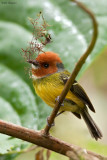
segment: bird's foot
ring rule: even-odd
[[[59,97],[61,96],[57,96],[57,98],[55,98],[55,102],[59,102]],[[61,103],[61,106],[64,106],[64,103]]]
[[[50,127],[56,126],[55,125],[54,121],[50,126],[49,121],[49,115],[47,118],[47,125]]]

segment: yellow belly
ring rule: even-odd
[[[61,83],[56,84],[58,83],[57,82],[53,80],[53,84],[52,81],[47,80],[43,80],[41,81],[34,81],[33,83],[36,93],[40,96],[43,101],[45,101],[45,104],[46,102],[49,106],[54,107],[56,102],[55,103],[56,98],[60,95],[64,87],[65,86]],[[78,105],[73,105],[70,103],[64,102],[64,106],[61,106],[60,110],[70,111],[75,112],[80,111],[78,110],[84,107],[84,106],[83,102],[78,98],[77,98],[70,90],[65,98],[69,99],[70,100],[71,100],[77,104]]]

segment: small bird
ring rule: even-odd
[[[32,64],[32,73],[33,85],[36,92],[41,98],[42,100],[50,106],[53,107],[55,106],[56,101],[61,93],[67,81],[71,74],[66,70],[65,71],[64,66],[60,58],[56,53],[49,51],[41,53],[40,53],[35,60],[28,60],[28,62]],[[75,80],[73,84],[67,94],[64,100],[62,105],[61,105],[59,113],[61,113],[65,111],[69,111],[73,113],[77,118],[81,119],[81,117],[83,118],[90,132],[91,136],[97,140],[102,137],[102,133],[101,132],[91,117],[88,111],[88,107],[91,111],[95,112],[95,110],[89,98],[85,92],[85,90],[80,86],[76,80]]]

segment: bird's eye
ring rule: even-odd
[[[45,67],[43,68],[48,68],[50,66],[48,65],[50,64],[46,63],[42,65]]]

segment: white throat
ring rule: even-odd
[[[42,78],[37,76],[36,76],[32,74],[32,79],[34,80],[38,80],[36,79]],[[32,64],[32,68],[34,69],[38,69],[39,67]]]
[[[40,76],[36,76],[32,74],[32,79],[35,80],[43,78],[49,76],[50,74],[45,76],[39,77]]]
[[[36,66],[32,64],[32,68],[34,69],[38,69],[39,67],[40,66]]]

